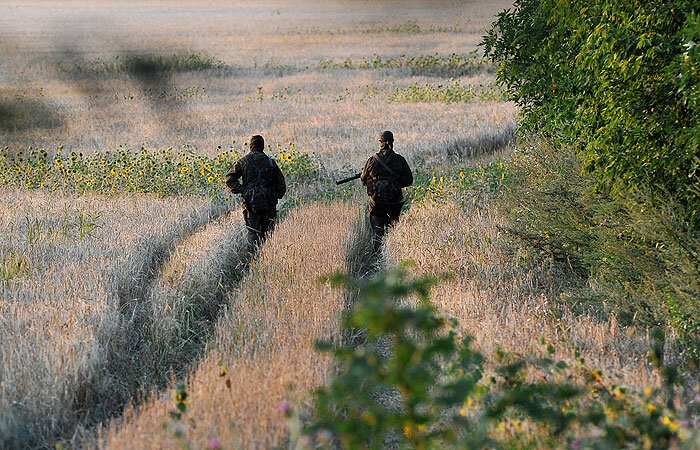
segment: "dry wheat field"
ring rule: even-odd
[[[474,167],[474,177],[488,178],[482,167],[513,151],[517,109],[494,88],[495,69],[479,59],[478,43],[498,12],[509,5],[507,0],[421,1],[416,0],[122,1],[25,0],[0,2],[0,144],[5,159],[26,157],[29,147],[47,152],[42,173],[67,169],[72,151],[86,158],[109,151],[185,151],[220,162],[215,156],[228,148],[240,152],[252,134],[263,134],[272,154],[287,150],[289,194],[281,203],[280,224],[258,252],[250,254],[238,200],[223,193],[220,173],[203,163],[201,175],[212,187],[205,194],[179,189],[175,194],[128,183],[131,168],[115,166],[105,174],[128,181],[92,191],[88,172],[61,172],[61,183],[49,184],[28,176],[0,189],[0,448],[175,448],[184,444],[205,449],[215,438],[223,448],[270,448],[285,442],[286,422],[277,405],[283,400],[309,406],[312,389],[325,383],[333,370],[329,360],[312,349],[315,339],[339,339],[338,320],[351,299],[319,282],[319,277],[340,270],[361,276],[412,259],[415,274],[452,274],[451,280],[434,288],[434,302],[487,352],[499,347],[525,353],[543,337],[554,343],[576,342],[590,360],[619,373],[623,384],[642,386],[659,383],[644,362],[645,343],[629,338],[617,324],[574,313],[554,322],[548,314],[549,295],[566,288],[545,269],[520,269],[517,256],[504,252],[503,213],[489,206],[490,185],[456,200],[440,199],[447,185],[438,172],[448,167]],[[364,193],[359,185],[334,186],[331,179],[354,174],[377,147],[377,135],[386,128],[395,132],[397,152],[405,155],[423,183],[409,192],[415,200],[388,237],[380,257],[372,261]],[[189,394],[188,423],[171,423],[173,388],[183,382]],[[197,171],[182,165],[177,176]]]

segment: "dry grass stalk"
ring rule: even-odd
[[[284,434],[285,419],[277,404],[284,399],[304,398],[312,388],[326,381],[330,371],[329,358],[314,351],[313,342],[318,339],[339,339],[337,322],[347,302],[346,295],[318,282],[320,276],[339,270],[354,271],[360,266],[369,240],[365,217],[357,208],[344,203],[328,206],[312,205],[293,211],[279,226],[263,247],[237,290],[230,295],[228,308],[219,321],[211,350],[187,381],[188,409],[182,422],[161,427],[169,421],[168,412],[175,407],[170,392],[162,398],[153,398],[137,410],[129,411],[120,422],[103,433],[99,446],[106,448],[159,448],[176,446],[172,426],[181,426],[187,443],[197,448],[205,447],[210,439],[219,438],[227,447],[267,448],[278,443]]]

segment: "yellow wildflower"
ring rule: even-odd
[[[209,183],[212,183],[214,181],[214,177],[210,175],[207,179]]]
[[[112,175],[116,175],[117,174],[117,170],[114,168],[112,168],[110,172]]]
[[[661,420],[662,423],[668,427],[672,431],[676,431],[678,428],[678,424],[669,417],[668,416],[664,416]]]
[[[362,414],[363,421],[364,420],[368,425],[372,426],[376,425],[377,421],[374,415],[367,411]]]
[[[55,161],[55,164],[60,167],[61,166],[63,165],[63,161],[59,158],[58,157]]]
[[[653,389],[650,387],[646,387],[644,390],[644,394],[647,396],[651,396],[653,393]]]
[[[459,174],[460,178],[464,179],[465,177],[465,176],[464,172],[460,172]]]
[[[466,417],[467,415],[467,411],[465,407],[462,407],[459,412],[461,416]]]

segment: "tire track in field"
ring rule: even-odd
[[[244,278],[227,295],[227,306],[221,314],[207,352],[187,378],[188,406],[185,420],[177,424],[169,419],[168,411],[173,407],[171,391],[152,397],[100,434],[99,448],[121,448],[128,444],[142,448],[160,448],[188,444],[194,448],[205,447],[213,432],[229,447],[266,448],[279,443],[285,432],[285,419],[276,406],[282,398],[299,399],[302,405],[308,406],[311,388],[324,383],[332,371],[331,360],[312,349],[315,339],[343,339],[337,324],[353,293],[332,290],[318,281],[318,277],[340,270],[361,275],[369,260],[367,250],[371,245],[365,216],[354,206],[343,204],[309,204],[291,211],[265,243],[253,260]],[[173,427],[184,427],[185,441],[173,439]],[[293,393],[287,389],[290,384],[295,386]]]
[[[118,274],[113,274],[108,287],[117,305],[119,321],[106,326],[99,336],[99,348],[105,351],[103,363],[98,367],[92,381],[84,385],[82,391],[77,393],[73,408],[83,419],[76,423],[73,436],[64,436],[69,442],[79,444],[90,438],[88,427],[121,414],[127,405],[152,390],[165,386],[172,374],[177,373],[192,357],[183,353],[181,348],[164,351],[162,345],[154,349],[154,312],[152,300],[163,272],[172,262],[172,257],[197,236],[210,232],[211,224],[217,224],[221,229],[221,222],[228,220],[232,205],[219,203],[188,215],[174,225],[164,230],[154,229],[151,234],[142,236],[138,242],[147,249],[129,253]],[[226,261],[241,260],[238,247],[228,246],[226,250],[235,248],[238,252],[234,255],[216,253],[217,257],[226,259]],[[234,270],[218,275],[215,284],[228,282]],[[193,310],[185,308],[183,313],[192,315]],[[180,355],[179,359],[169,355]],[[233,266],[238,270],[240,265]]]
[[[203,344],[203,339],[209,332],[206,324],[214,320],[218,312],[216,301],[221,296],[222,289],[245,270],[248,254],[243,227],[231,221],[231,208],[227,205],[211,205],[207,210],[190,218],[185,224],[171,229],[158,241],[153,243],[147,258],[135,264],[138,268],[129,279],[119,280],[116,289],[122,321],[120,336],[112,336],[110,344],[110,359],[105,369],[106,375],[115,380],[114,391],[122,394],[113,399],[106,416],[120,415],[125,406],[141,395],[165,386],[171,376],[180,375]],[[195,299],[209,303],[208,309],[199,318]],[[226,246],[219,246],[206,237],[213,236],[225,241]],[[214,273],[206,273],[206,269],[218,270]],[[211,256],[220,266],[215,268]],[[197,273],[187,270],[194,266]],[[184,342],[176,342],[179,336]],[[160,301],[160,310],[155,306]],[[167,343],[158,341],[167,338]],[[188,280],[182,277],[193,277]]]

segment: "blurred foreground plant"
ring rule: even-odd
[[[361,330],[366,339],[360,346],[346,343],[336,348],[327,342],[317,344],[321,351],[332,352],[340,371],[327,387],[317,390],[314,419],[298,442],[303,446],[357,448],[378,448],[387,445],[419,449],[432,448],[556,447],[571,446],[598,448],[642,447],[664,448],[685,443],[692,445],[680,417],[687,412],[679,410],[673,387],[678,383],[677,371],[662,364],[663,332],[656,333],[649,361],[662,371],[664,389],[647,388],[643,394],[609,383],[602,371],[586,368],[579,354],[576,368],[554,358],[555,348],[548,344],[543,355],[517,356],[497,351],[489,370],[485,369],[486,358],[473,348],[471,338],[458,336],[454,321],[439,315],[427,296],[435,280],[427,278],[409,279],[402,267],[384,273],[369,281],[357,281],[341,274],[326,279],[335,286],[357,291],[359,300],[341,324],[346,331]],[[415,306],[408,306],[407,299],[416,296],[419,301]]]

